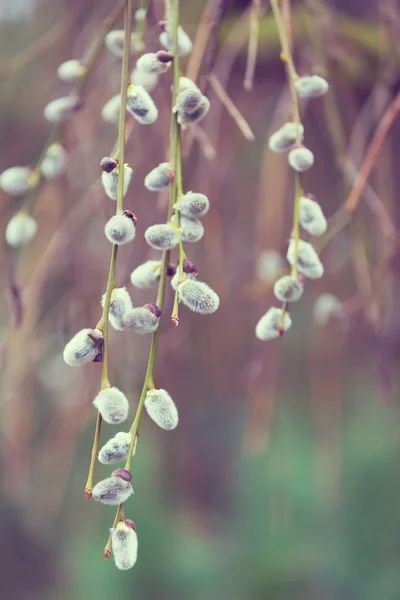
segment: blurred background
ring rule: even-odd
[[[400,454],[399,359],[400,345],[398,223],[400,121],[396,117],[380,149],[352,220],[342,212],[370,143],[400,88],[400,8],[396,0],[305,0],[282,3],[291,32],[298,73],[316,72],[331,83],[327,96],[301,104],[307,144],[315,154],[315,166],[303,176],[304,191],[315,194],[331,224],[332,239],[321,242],[324,278],[307,284],[302,300],[292,307],[292,328],[281,340],[260,343],[253,334],[257,321],[275,301],[271,290],[278,273],[287,271],[284,258],[292,225],[293,178],[284,156],[270,153],[267,138],[292,115],[276,29],[268,2],[182,0],[180,22],[195,43],[192,56],[182,60],[183,70],[197,81],[212,103],[210,113],[195,132],[184,133],[183,189],[207,193],[211,203],[204,240],[188,248],[188,258],[197,264],[200,276],[220,294],[221,309],[209,318],[180,309],[180,326],[175,330],[168,319],[174,298],[169,284],[155,372],[156,385],[168,390],[178,406],[181,421],[175,432],[162,432],[144,414],[133,470],[134,498],[127,503],[127,516],[136,522],[140,554],[135,569],[122,573],[102,557],[115,509],[85,501],[84,490],[96,418],[91,403],[99,388],[101,364],[71,370],[62,360],[63,346],[77,330],[97,324],[110,260],[110,245],[103,235],[104,224],[116,208],[101,188],[99,161],[110,153],[116,139],[116,126],[102,120],[102,107],[119,89],[121,61],[102,46],[82,92],[84,106],[59,132],[68,156],[67,171],[56,180],[42,183],[32,202],[39,232],[27,248],[17,253],[2,243],[0,315],[1,347],[1,419],[0,596],[5,600],[162,599],[219,600],[398,600],[400,596]],[[84,57],[116,3],[75,0],[2,0],[0,7],[0,172],[13,165],[35,165],[51,131],[42,109],[51,100],[68,93],[72,86],[57,79],[57,67],[67,59]],[[161,114],[153,127],[131,126],[126,157],[135,174],[124,204],[138,215],[137,239],[118,254],[117,285],[127,285],[136,305],[155,301],[156,290],[133,290],[128,277],[135,266],[159,255],[145,244],[143,234],[148,225],[165,220],[167,197],[144,189],[143,177],[167,157],[171,78],[167,73],[152,94]],[[134,412],[143,382],[150,339],[110,330],[110,380],[128,394]],[[145,41],[148,51],[159,50],[157,22],[164,16],[162,0],[150,1]],[[253,85],[244,86],[245,73],[251,78],[248,56],[249,35],[258,22],[258,49]],[[23,201],[0,191],[1,232]],[[217,80],[247,123],[240,128],[227,110]],[[109,468],[96,466],[96,480],[108,476]],[[105,424],[102,443],[116,432]],[[113,28],[123,27],[121,12]]]

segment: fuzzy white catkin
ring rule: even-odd
[[[101,337],[100,331],[87,328],[79,331],[75,335],[66,345],[63,352],[64,361],[70,366],[81,366],[88,363],[93,362],[93,361],[99,353],[99,349],[94,340],[89,335],[93,336],[96,339]]]
[[[22,247],[29,243],[36,233],[37,229],[37,223],[35,219],[27,213],[20,211],[13,216],[7,225],[5,235],[7,243],[12,247]]]
[[[324,268],[315,250],[312,245],[299,239],[298,248],[298,255],[297,270],[306,277],[312,279],[318,279],[322,277],[324,272]],[[295,257],[295,240],[292,239],[288,247],[287,258],[288,262],[293,266]]]
[[[329,89],[329,85],[327,81],[323,78],[319,76],[315,75],[310,75],[308,76],[301,77],[295,81],[295,87],[297,92],[299,96],[305,98],[320,97],[326,94]]]
[[[303,293],[304,289],[298,278],[290,275],[287,275],[277,280],[274,286],[274,293],[277,299],[283,302],[294,302],[299,300]]]
[[[149,227],[145,232],[145,237],[146,241],[151,247],[155,249],[162,250],[170,249],[176,246],[179,242],[179,235],[177,230],[174,226],[167,224],[158,224]]]
[[[314,303],[313,310],[313,317],[317,324],[322,326],[326,325],[331,318],[339,318],[344,316],[343,305],[341,301],[335,296],[329,293],[325,293],[318,296]]]
[[[202,100],[203,96],[201,92],[197,86],[194,83],[193,86],[186,88],[180,92],[177,97],[176,104],[176,110],[181,112],[190,114],[197,110]]]
[[[105,226],[105,234],[107,238],[112,244],[121,245],[128,243],[134,239],[136,234],[136,229],[133,220],[124,214],[119,214],[110,218],[110,219]]]
[[[304,128],[302,124],[297,125],[296,123],[292,122],[287,122],[269,137],[269,149],[276,153],[280,153],[288,151],[295,144],[297,140],[297,133],[299,130],[300,136],[300,142],[303,138]]]
[[[59,79],[65,82],[73,82],[84,74],[87,70],[86,68],[79,60],[71,59],[63,63],[58,67],[57,72]]]
[[[106,442],[99,451],[98,458],[99,462],[103,464],[114,464],[121,461],[126,460],[129,451],[131,440],[131,434],[128,432],[118,432],[115,436]],[[137,439],[136,437],[133,452],[133,456],[136,451]]]
[[[128,88],[126,108],[140,124],[146,125],[154,123],[157,119],[158,115],[158,110],[151,97],[143,86],[135,85],[130,85]]]
[[[164,162],[159,164],[158,166],[151,170],[145,178],[144,184],[147,189],[151,191],[158,191],[165,188],[169,186],[170,182],[169,175],[170,170],[170,166],[168,162]]]
[[[183,242],[194,243],[199,241],[203,238],[204,234],[204,227],[202,223],[197,219],[181,216],[180,220],[181,238]]]
[[[110,387],[112,388],[105,389],[99,392],[99,393],[93,401],[93,404],[100,413],[104,421],[110,424],[119,424],[123,422],[127,419],[129,411],[129,403],[124,393],[116,387]]]
[[[148,309],[144,307],[135,307],[126,315],[125,322],[126,327],[132,330],[137,333],[142,334],[149,334],[155,332],[159,324],[159,319]]]
[[[111,294],[109,312],[109,322],[114,329],[121,331],[125,328],[125,321],[126,315],[133,309],[132,301],[128,292],[125,287],[120,288],[114,288]],[[105,294],[104,294],[101,301],[101,305],[104,309]]]
[[[119,167],[116,167],[112,172],[103,171],[101,177],[103,186],[106,193],[109,198],[115,201],[117,200],[118,194]],[[123,198],[126,194],[132,177],[133,171],[126,163],[124,166],[124,175]]]
[[[161,266],[161,262],[154,260],[149,260],[135,268],[130,277],[131,282],[134,286],[140,289],[144,289],[152,287],[160,278]]]
[[[123,58],[124,42],[124,30],[111,30],[105,37],[104,41],[107,48],[113,55],[119,58]],[[131,36],[131,52],[137,51],[138,52],[142,51],[143,47],[143,43],[137,36],[134,31]]]
[[[171,280],[170,284],[174,291],[176,291],[179,281],[179,270],[178,268],[175,274],[171,279]],[[183,273],[183,277],[182,280],[190,279],[193,280],[197,280],[196,276],[192,273]]]
[[[196,280],[185,279],[185,281],[179,284],[177,289],[179,301],[193,311],[202,314],[212,314],[218,309],[220,301],[218,296],[206,283]]]
[[[312,152],[307,148],[303,146],[299,146],[290,150],[288,157],[289,164],[292,168],[298,172],[303,172],[311,168],[314,163],[314,156]]]
[[[188,192],[181,198],[178,204],[180,210],[182,215],[193,218],[205,216],[204,215],[208,212],[210,204],[208,198],[204,194],[198,193]]]
[[[285,263],[283,259],[279,253],[274,250],[269,249],[267,250],[263,250],[258,257],[256,265],[256,270],[258,278],[263,280],[268,281],[272,280],[276,278],[280,270],[285,267]]]
[[[138,543],[136,531],[123,522],[119,522],[116,528],[112,532],[112,553],[116,567],[121,570],[127,570],[133,567],[137,561]]]
[[[193,46],[192,42],[189,37],[180,25],[177,32],[177,42],[178,54],[181,56],[185,56],[189,54],[192,50]],[[162,46],[169,51],[173,51],[171,37],[167,31],[160,33],[159,40]]]
[[[43,113],[46,120],[53,123],[62,122],[71,118],[77,109],[79,105],[79,99],[75,97],[71,96],[66,96],[54,100],[47,104],[44,109]]]
[[[11,195],[16,196],[25,194],[30,189],[32,180],[32,175],[33,171],[28,167],[23,167],[17,166],[15,167],[11,167],[7,169],[0,174],[0,188],[4,191]]]
[[[139,85],[149,92],[153,91],[157,85],[158,81],[158,77],[157,73],[148,73],[135,68],[131,74],[131,81],[133,85]]]
[[[121,96],[120,94],[116,94],[108,100],[102,109],[101,116],[106,122],[114,124],[118,122],[120,112]]]
[[[164,73],[170,68],[171,64],[170,62],[165,63],[158,60],[156,53],[146,53],[139,58],[136,63],[136,68],[138,72],[149,74],[156,74],[156,75]]]
[[[92,498],[96,501],[98,501],[108,505],[117,505],[125,502],[133,493],[133,489],[131,483],[119,477],[109,477],[99,482],[93,487],[92,494]]]
[[[319,204],[307,197],[301,197],[300,199],[299,222],[303,229],[309,232],[311,235],[318,236],[322,235],[327,230],[327,221]]]
[[[161,428],[165,430],[174,430],[178,424],[179,418],[177,408],[173,400],[167,391],[163,389],[153,389],[148,391],[145,400],[145,406],[148,414],[153,421]]]
[[[203,96],[197,109],[190,113],[186,111],[178,109],[178,116],[177,120],[180,125],[184,127],[189,127],[194,125],[201,121],[208,113],[210,108],[210,103],[207,97]]]
[[[66,153],[63,147],[58,143],[53,143],[49,148],[44,159],[43,160],[41,166],[41,171],[43,175],[47,179],[54,179],[59,175],[65,170],[66,158]]]
[[[291,327],[292,323],[289,313],[285,312],[282,324],[282,309],[271,307],[261,318],[257,324],[255,331],[257,338],[263,341],[271,340],[280,337],[281,333],[280,331],[281,323],[283,326],[283,331],[286,332]]]

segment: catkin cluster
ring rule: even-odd
[[[318,279],[323,276],[324,268],[315,250],[310,242],[299,238],[299,226],[309,236],[321,236],[327,230],[327,221],[320,206],[311,194],[304,194],[300,181],[296,187],[301,192],[296,192],[293,231],[288,248],[286,258],[291,267],[291,272],[278,279],[274,285],[274,296],[282,303],[282,308],[272,307],[258,321],[255,332],[258,339],[263,340],[270,340],[280,337],[290,328],[292,323],[288,310],[289,303],[296,302],[302,297],[306,279]],[[295,172],[295,177],[299,178],[301,173],[311,168],[314,163],[314,155],[308,148],[303,145],[304,127],[300,121],[295,122],[286,122],[275,132],[269,138],[269,149],[276,153],[288,153],[288,164]],[[314,75],[300,77],[295,74],[293,87],[297,96],[294,100],[298,102],[300,98],[310,98],[319,97],[327,93],[329,87],[327,82],[321,77]]]

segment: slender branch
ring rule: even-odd
[[[276,23],[282,51],[281,58],[284,62],[286,67],[287,76],[293,107],[294,122],[296,126],[296,142],[301,143],[302,136],[301,127],[301,115],[298,97],[295,86],[296,79],[298,79],[298,75],[294,65],[290,47],[290,41],[287,32],[291,30],[290,25],[290,6],[287,2],[285,6],[285,17],[287,21],[286,26],[283,20],[280,9],[278,4],[279,0],[270,0],[271,5]],[[303,192],[301,184],[300,175],[296,170],[294,177],[294,189],[295,193],[293,215],[293,224],[291,236],[294,241],[294,257],[291,272],[293,276],[297,275],[300,234],[299,222],[300,200]],[[282,309],[282,319],[281,326],[283,327],[284,318],[287,308],[287,303],[284,303]]]
[[[179,126],[177,122],[177,115],[172,110],[175,105],[179,81],[179,68],[177,46],[177,34],[179,19],[179,0],[172,0],[171,4],[171,8],[168,14],[170,20],[168,24],[169,29],[172,40],[172,45],[174,56],[174,65],[172,96],[171,119],[170,138],[170,164],[175,166],[178,154],[177,149],[177,141],[179,138]],[[152,337],[146,373],[140,397],[134,420],[130,429],[131,439],[130,446],[126,460],[125,469],[130,471],[131,467],[133,452],[146,395],[148,390],[154,387],[154,369],[160,331],[159,326]],[[166,287],[167,271],[169,263],[170,251],[166,249],[162,256],[162,263],[156,303],[161,312],[164,305]],[[176,181],[175,177],[170,186],[167,221],[170,221],[173,213],[177,190]],[[124,513],[122,503],[118,507],[111,531],[114,529]],[[111,532],[104,552],[105,558],[107,559],[111,556]]]
[[[126,0],[125,4],[124,23],[124,50],[121,73],[121,99],[118,136],[118,154],[119,168],[118,177],[118,189],[116,207],[116,214],[122,212],[123,208],[124,174],[125,142],[126,102],[130,68],[130,49],[132,18],[132,0]],[[115,275],[118,249],[118,245],[113,245],[112,250],[109,271],[102,316],[96,327],[102,331],[104,340],[103,347],[101,385],[101,390],[105,389],[110,386],[108,376],[108,339],[109,311],[112,292],[115,286]],[[94,438],[88,476],[85,488],[85,495],[89,500],[92,494],[94,470],[98,452],[102,419],[99,413],[97,415]]]
[[[244,88],[249,91],[252,90],[257,57],[259,30],[259,21],[261,14],[261,5],[260,0],[252,0],[252,5],[250,13],[250,32],[248,46],[247,62],[246,67],[244,81]]]
[[[244,136],[248,141],[255,141],[255,136],[248,123],[238,109],[230,97],[224,89],[216,75],[214,73],[210,73],[208,80],[212,88],[230,115],[233,119]]]

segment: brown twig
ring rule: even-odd
[[[252,0],[252,5],[250,13],[250,32],[248,46],[247,60],[244,79],[244,89],[248,90],[252,90],[254,78],[257,57],[259,30],[259,22],[261,14],[261,5],[260,0]]]
[[[254,142],[255,136],[247,122],[223,87],[217,77],[214,73],[210,73],[208,79],[211,86],[217,96],[220,100],[247,140]]]

